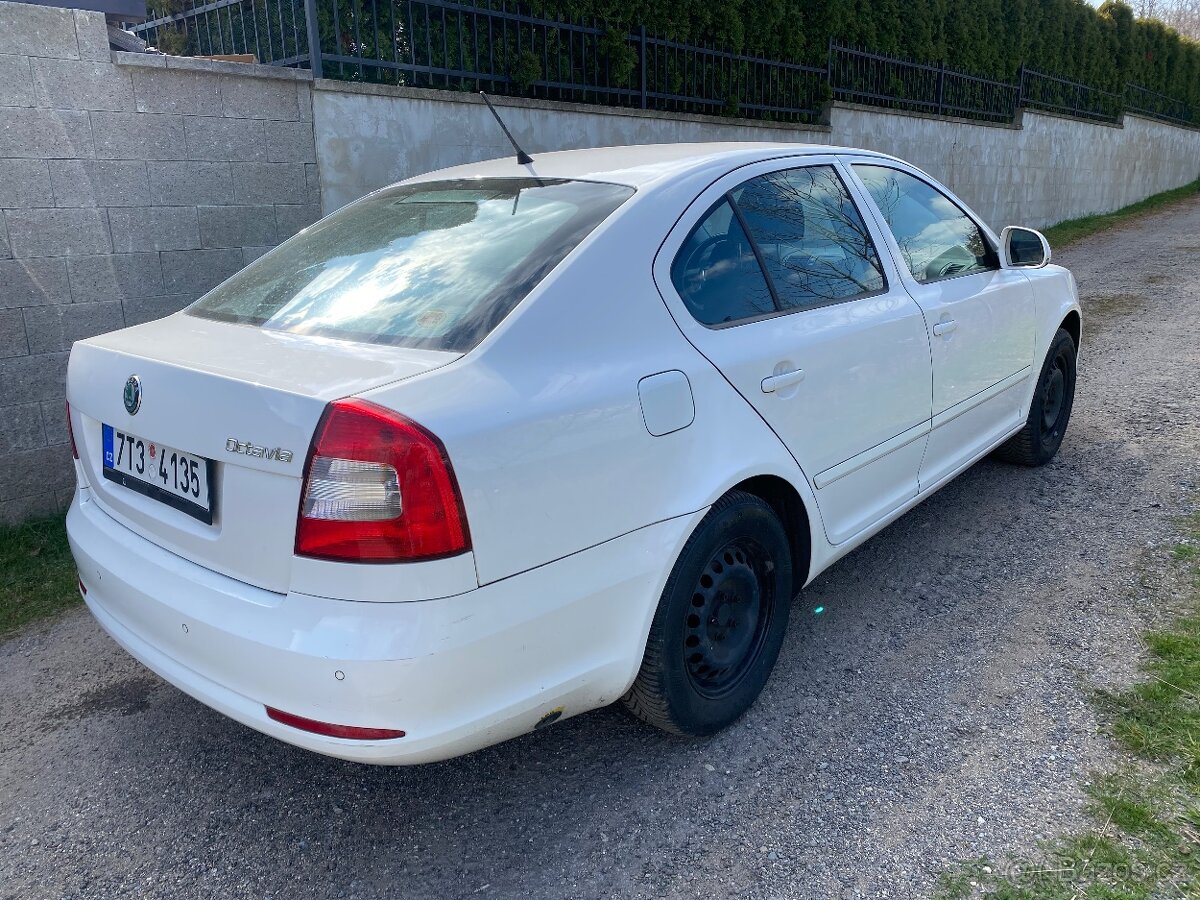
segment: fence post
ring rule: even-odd
[[[1019,110],[1024,102],[1024,93],[1025,67],[1023,62],[1019,65],[1018,76],[1018,87],[1016,99],[1016,106]]]
[[[828,42],[828,49],[826,79],[831,98],[832,98],[834,89],[834,63],[835,45],[833,36],[831,35]]]
[[[646,29],[645,25],[640,25],[639,30],[640,54],[640,101],[642,109],[648,109],[647,86],[647,50]]]
[[[937,109],[938,115],[944,115],[944,97],[945,65],[944,61],[940,61],[938,65],[937,92]]]
[[[318,18],[317,13],[316,0],[305,0],[304,4],[307,27],[310,69],[315,80],[323,78]]]

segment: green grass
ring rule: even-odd
[[[1113,212],[1063,221],[1045,230],[1044,233],[1052,248],[1061,248],[1081,239],[1122,224],[1143,215],[1200,195],[1200,178],[1188,185],[1154,195],[1136,203]]]
[[[67,543],[65,523],[61,516],[32,521],[17,527],[0,527],[0,636],[5,635],[33,620],[56,613],[80,602],[75,565]]]
[[[1185,537],[1171,551],[1172,558],[1189,573],[1192,592],[1187,613],[1168,628],[1145,633],[1146,657],[1142,667],[1145,678],[1124,691],[1098,694],[1096,701],[1126,759],[1113,759],[1113,772],[1096,778],[1090,788],[1092,829],[1046,842],[1033,857],[1001,861],[977,860],[957,866],[942,877],[939,896],[946,899],[979,896],[1009,900],[1155,900],[1159,898],[1200,897],[1200,552],[1200,518],[1197,514],[1184,523]]]

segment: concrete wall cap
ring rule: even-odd
[[[1020,130],[1019,113],[1016,121],[995,122],[954,116],[949,116],[913,110],[907,110],[842,101],[831,101],[829,105],[832,109],[890,115],[983,127],[1016,130]]]
[[[177,70],[206,72],[250,78],[298,81],[313,81],[311,72],[305,69],[292,68],[260,64],[240,63],[152,54],[144,54],[122,51],[113,51],[111,55],[115,64],[125,66],[150,66]]]
[[[703,123],[726,126],[773,130],[806,131],[824,134],[831,133],[831,128],[826,125],[752,119],[714,115],[684,113],[629,107],[605,106],[573,102],[489,95],[495,106],[606,116],[614,116]],[[432,88],[421,88],[342,81],[331,79],[317,79],[313,84],[316,91],[356,94],[414,100],[482,105],[483,101],[476,93],[452,91]]]

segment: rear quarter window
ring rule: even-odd
[[[531,290],[599,224],[635,192],[630,187],[603,183],[529,178],[459,180],[397,186],[376,193],[346,207],[295,236],[210,292],[186,310],[191,315],[288,332],[421,348],[466,351],[483,339]]]

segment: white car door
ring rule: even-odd
[[[895,267],[881,261],[873,237],[845,185],[846,174],[833,157],[803,157],[744,167],[716,182],[692,204],[661,248],[654,265],[657,285],[683,333],[724,375],[784,442],[813,486],[828,539],[834,544],[844,543],[918,494],[918,472],[930,423],[930,355],[921,309],[900,285]]]
[[[994,245],[983,228],[945,191],[920,174],[891,161],[848,159],[897,263],[903,285],[924,311],[932,353],[932,428],[920,475],[921,490],[934,487],[1019,426],[1032,365],[1035,328],[1033,293],[1029,280],[1020,270],[1002,267]]]

